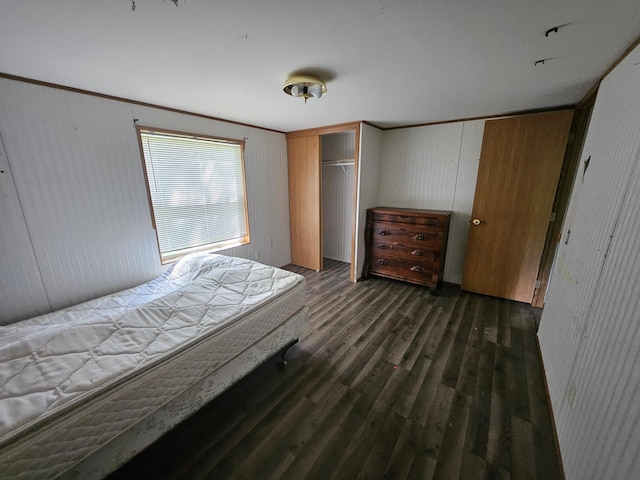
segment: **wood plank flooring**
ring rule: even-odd
[[[312,331],[287,353],[288,365],[283,373],[270,360],[113,474],[111,480],[135,478],[178,479],[535,479],[553,480],[562,478],[553,440],[551,422],[535,335],[536,322],[532,308],[524,304],[464,292],[447,285],[438,297],[430,296],[426,288],[375,277],[355,284],[348,282],[349,265],[325,259],[325,271],[316,272],[293,266],[286,267],[306,276]]]

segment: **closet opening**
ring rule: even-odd
[[[353,260],[353,240],[355,184],[356,130],[321,135],[322,195],[322,247],[324,262],[324,269],[329,268],[337,262],[352,264]]]

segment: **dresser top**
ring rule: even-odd
[[[442,216],[450,216],[452,212],[451,211],[437,210],[418,209],[408,208],[384,207],[376,207],[367,210],[375,213],[394,214],[399,214],[415,216],[433,215]]]

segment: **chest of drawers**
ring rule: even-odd
[[[428,286],[433,294],[442,281],[451,212],[445,211],[379,207],[367,210],[367,220],[365,234],[365,259],[363,276],[376,275]]]

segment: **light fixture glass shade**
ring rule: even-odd
[[[286,80],[283,91],[288,94],[297,97],[303,98],[306,104],[307,99],[312,97],[319,98],[328,91],[327,90],[325,82],[312,75],[295,75]]]
[[[308,93],[312,96],[316,98],[320,98],[321,97],[323,93],[322,89],[322,85],[316,84],[317,85],[312,85],[308,87],[307,88]]]

